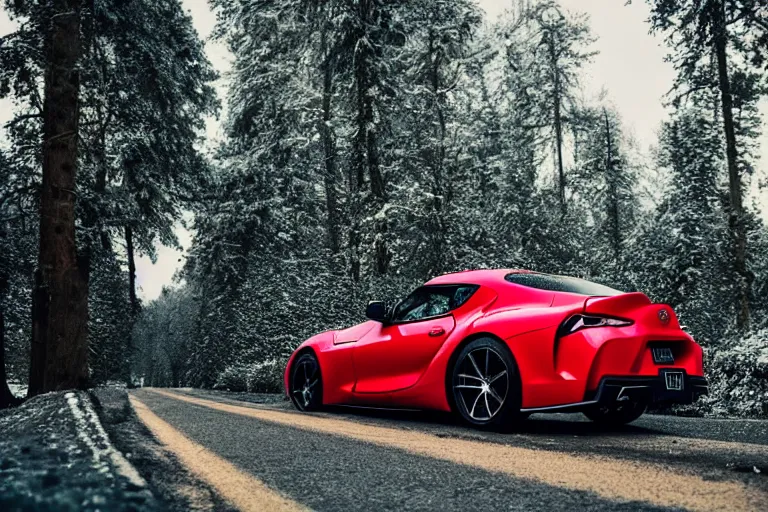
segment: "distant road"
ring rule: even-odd
[[[533,415],[517,433],[504,435],[471,430],[444,418],[412,413],[366,413],[345,409],[301,415],[286,402],[258,403],[258,397],[245,401],[234,400],[225,394],[195,390],[142,389],[131,393],[132,402],[140,418],[191,470],[218,490],[223,497],[242,510],[317,510],[321,511],[424,510],[452,511],[541,510],[689,510],[768,511],[768,421],[714,420],[647,415],[625,428],[606,432],[576,415]]]

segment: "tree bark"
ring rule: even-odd
[[[728,37],[726,19],[726,8],[724,0],[719,0],[719,4],[714,15],[714,44],[717,61],[719,86],[721,94],[722,113],[726,140],[726,149],[729,183],[729,200],[730,204],[729,219],[729,225],[734,247],[734,269],[739,278],[737,324],[739,328],[745,329],[749,327],[750,319],[750,307],[749,300],[751,284],[751,280],[746,263],[747,240],[742,191],[741,176],[738,167],[738,156],[733,111],[733,99],[729,75],[727,49],[728,45]]]
[[[129,293],[131,312],[134,318],[138,316],[141,308],[137,295],[136,288],[136,275],[135,252],[132,228],[126,225],[125,230],[126,251],[127,253],[129,276]]]
[[[429,274],[439,274],[443,272],[445,263],[446,235],[448,230],[447,219],[445,212],[450,196],[449,188],[451,184],[450,177],[445,176],[445,157],[446,153],[445,142],[447,131],[444,109],[445,94],[441,91],[440,69],[442,62],[435,48],[435,42],[436,36],[433,30],[429,31],[429,43],[430,81],[434,113],[438,121],[435,127],[435,137],[437,142],[432,152],[432,163],[434,187],[433,192],[433,209],[435,233],[432,234],[433,240],[434,260]]]
[[[75,192],[78,156],[79,91],[80,23],[80,0],[54,0],[47,44],[48,57],[45,78],[43,173],[40,207],[40,242],[38,263],[33,294],[33,326],[29,391],[30,396],[52,391],[74,388],[84,388],[88,382],[87,349],[87,283],[78,265],[75,237]]]

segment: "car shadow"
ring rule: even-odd
[[[588,420],[579,413],[565,414],[543,414],[539,413],[518,422],[508,433],[549,436],[594,436],[617,435],[631,436],[640,435],[664,435],[663,431],[639,425],[608,426],[597,424]],[[330,412],[369,419],[379,422],[389,422],[394,421],[413,426],[417,424],[436,427],[449,427],[466,433],[481,432],[460,421],[455,415],[443,412],[361,408],[350,406],[334,406],[326,409]]]

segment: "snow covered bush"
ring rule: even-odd
[[[283,371],[287,362],[283,360],[272,359],[260,363],[231,365],[219,374],[214,389],[218,389],[239,392],[268,393],[280,393],[283,389]]]
[[[280,393],[283,389],[283,372],[287,361],[277,360],[271,360],[256,364],[251,365],[247,374],[247,391],[258,393]]]
[[[710,395],[700,401],[701,412],[717,415],[732,415],[742,417],[768,417],[768,329],[764,329],[743,337],[736,337],[724,340],[723,344],[711,350],[705,364],[705,369],[710,382]]]
[[[237,365],[228,366],[225,370],[220,373],[214,386],[214,389],[224,390],[236,392],[243,392],[248,391],[247,379],[248,367],[244,365],[237,364]]]

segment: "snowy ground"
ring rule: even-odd
[[[119,452],[111,444],[95,412],[88,394],[78,391],[74,393],[51,393],[31,399],[18,408],[0,412],[0,510],[9,512],[35,510],[73,511],[78,510],[142,511],[159,509],[157,503],[141,477]]]

